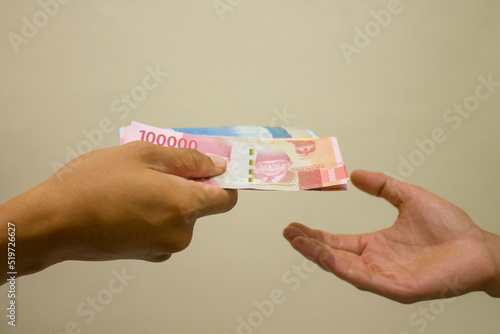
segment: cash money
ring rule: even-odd
[[[226,172],[218,176],[200,181],[228,189],[246,189],[292,191],[305,190],[345,190],[347,186],[348,176],[340,151],[336,137],[319,138],[239,138],[232,136],[214,136],[194,134],[150,126],[133,121],[125,130],[121,131],[121,144],[137,140],[146,141],[159,145],[169,147],[191,148],[199,151],[204,154],[220,156],[226,160],[227,166]]]
[[[319,138],[312,130],[296,127],[274,127],[252,126],[226,126],[224,127],[204,127],[182,128],[166,128],[166,129],[184,133],[222,137],[251,138],[260,138],[264,139],[279,138]],[[120,142],[121,144],[129,126],[126,126],[119,129]]]

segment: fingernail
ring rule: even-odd
[[[221,168],[225,168],[226,166],[226,162],[222,157],[218,156],[210,156],[215,166]]]

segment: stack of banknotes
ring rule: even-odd
[[[348,174],[341,155],[336,137],[319,138],[311,130],[295,127],[276,127],[242,126],[202,128],[159,128],[135,122],[128,126],[120,128],[120,144],[141,140],[168,147],[192,148],[208,155],[215,155],[224,158],[227,162],[227,170],[221,175],[199,181],[229,189],[245,189],[291,191],[308,190],[347,190]]]

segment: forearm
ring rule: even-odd
[[[12,199],[0,206],[0,285],[4,284],[9,277],[8,272],[15,272],[17,277],[37,272],[51,265],[63,260],[58,251],[59,242],[56,238],[56,232],[60,217],[57,213],[59,204],[56,195],[42,184]]]
[[[493,278],[487,282],[485,290],[490,296],[500,298],[500,236],[492,233],[486,232],[486,240],[487,246],[490,251],[492,255],[493,261],[495,268],[495,274]]]

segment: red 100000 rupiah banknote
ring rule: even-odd
[[[218,186],[222,188],[290,191],[309,190],[345,190],[347,186],[348,176],[336,138],[332,137],[313,139],[273,139],[220,137],[188,134],[154,127],[135,122],[131,123],[124,134],[123,143],[139,140],[146,141],[162,146],[171,147],[192,148],[208,155],[217,155],[227,160],[227,169],[225,173],[212,178],[200,181]]]

